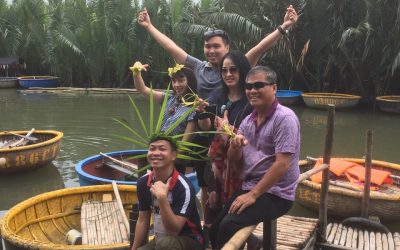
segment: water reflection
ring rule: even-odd
[[[26,199],[42,193],[62,188],[64,188],[64,183],[62,178],[60,174],[55,165],[49,164],[38,169],[17,174],[9,175],[4,175],[0,176],[0,197],[2,197],[0,203],[0,210],[6,210],[18,203]]]
[[[0,130],[28,130],[33,127],[37,129],[52,129],[61,131],[65,134],[61,144],[61,150],[54,163],[66,187],[79,186],[78,177],[74,170],[75,164],[86,157],[102,152],[135,149],[134,145],[115,137],[115,135],[129,135],[127,131],[111,118],[125,119],[136,127],[140,127],[138,119],[130,104],[128,97],[122,94],[117,95],[109,94],[105,95],[83,94],[76,95],[62,94],[22,94],[12,90],[0,90]],[[398,151],[400,134],[400,116],[378,111],[374,112],[361,109],[341,110],[336,111],[333,148],[333,156],[341,156],[361,158],[365,153],[365,134],[367,129],[373,129],[374,136],[373,153],[373,158],[386,161],[399,163],[400,159]],[[293,108],[301,121],[301,159],[308,155],[317,157],[323,154],[326,131],[326,111],[308,108],[298,105]],[[0,183],[1,187],[2,209],[15,202],[7,200],[15,195],[8,195],[4,188],[18,193],[17,189],[26,189],[26,179],[40,184],[41,176],[34,178],[23,175],[13,177],[14,181],[3,184],[8,178],[1,178]],[[143,114],[150,114],[148,101],[139,95],[132,95]],[[296,205],[291,211],[299,215],[309,216],[310,212]],[[144,124],[148,124],[148,115]],[[49,168],[43,168],[41,172]]]

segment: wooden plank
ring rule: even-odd
[[[378,232],[374,235],[376,236],[376,250],[382,250],[382,234]]]
[[[386,234],[382,234],[382,247],[384,250],[388,250],[389,249],[388,246],[389,248],[387,236]]]
[[[367,230],[365,230],[364,233],[364,250],[368,250],[370,249],[369,240],[369,234]]]
[[[374,232],[370,232],[369,235],[369,241],[370,239],[369,248],[370,250],[374,250],[376,249],[375,246],[376,246],[375,241],[375,234]]]
[[[395,246],[393,237],[392,233],[389,232],[387,235],[388,241],[388,248],[391,249],[395,249]]]
[[[394,240],[396,249],[400,249],[400,234],[397,232],[395,232],[393,236],[394,236]]]
[[[364,231],[360,229],[358,233],[358,248],[356,249],[364,249]]]
[[[344,246],[345,244],[346,239],[347,235],[347,227],[343,226],[341,236],[339,241],[339,245]]]
[[[127,237],[129,237],[129,221],[127,217],[124,209],[123,206],[119,193],[117,185],[115,180],[113,180],[112,183],[113,190],[116,198],[118,207],[121,213],[122,218],[125,225],[125,227],[127,231]]]
[[[358,229],[354,228],[353,231],[352,239],[351,248],[356,249],[357,249],[358,232]]]
[[[341,235],[343,227],[342,223],[341,225],[340,223],[338,226],[338,229],[335,236],[333,243],[335,245],[339,245]]]
[[[346,240],[344,245],[347,247],[351,248],[352,242],[353,228],[349,227],[348,230],[346,237]]]
[[[134,173],[134,172],[118,165],[112,162],[104,162],[102,165],[106,167],[108,167],[121,172],[125,173],[129,175],[133,175]]]
[[[87,227],[86,223],[87,219],[87,205],[84,201],[81,207],[81,225],[82,239],[82,243],[83,245],[87,245],[88,243]]]
[[[327,242],[331,243],[332,245],[338,228],[338,224],[337,223],[333,223],[333,224],[330,234],[327,238]]]

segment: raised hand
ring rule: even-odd
[[[284,21],[282,25],[283,25],[285,29],[287,29],[291,28],[293,24],[297,22],[298,18],[298,14],[297,13],[291,4],[287,9],[286,13],[284,17]]]
[[[145,7],[143,11],[140,12],[138,18],[137,18],[139,25],[140,25],[145,28],[146,28],[151,25],[151,23],[149,15],[147,10],[146,7]]]
[[[132,71],[135,77],[140,71],[143,71],[141,70],[147,71],[147,68],[150,66],[147,64],[142,64],[141,62],[137,61],[133,64],[133,66],[129,68]]]
[[[150,187],[150,191],[155,198],[156,196],[156,199],[165,198],[167,197],[169,189],[171,179],[170,177],[166,183],[164,183],[161,181],[157,181]]]

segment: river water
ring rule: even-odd
[[[34,195],[59,188],[79,186],[78,178],[74,169],[75,164],[86,157],[103,152],[131,149],[136,147],[128,142],[118,138],[114,135],[128,135],[128,131],[114,121],[113,118],[125,119],[132,122],[137,121],[127,95],[121,94],[88,94],[78,94],[20,93],[13,89],[2,89],[0,93],[0,131],[17,130],[29,130],[33,128],[40,130],[48,129],[62,131],[64,135],[61,147],[61,152],[53,163],[38,170],[16,175],[0,176],[0,210],[6,210],[21,201]],[[336,110],[333,149],[333,155],[338,156],[360,158],[364,156],[365,152],[366,130],[373,129],[373,159],[377,159],[396,163],[400,162],[399,146],[400,130],[400,115],[393,114],[359,108],[350,110]],[[327,111],[308,108],[302,105],[292,107],[301,121],[301,158],[308,156],[321,156],[323,152],[326,130]],[[141,109],[143,114],[149,114],[149,102],[140,96],[132,94],[136,103]],[[316,214],[296,204],[290,213],[297,215],[310,216],[316,216]],[[393,230],[400,231],[400,223],[386,225]]]

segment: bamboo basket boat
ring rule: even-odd
[[[289,90],[277,90],[276,95],[277,98],[280,104],[287,106],[291,106],[297,104],[302,98],[302,93],[301,91]]]
[[[394,95],[390,96],[380,96],[376,97],[376,100],[379,108],[384,111],[393,113],[397,113],[400,114],[400,95]]]
[[[0,89],[3,88],[16,88],[18,84],[18,79],[15,77],[0,77]]]
[[[58,131],[48,130],[37,130],[30,136],[38,138],[38,142],[29,145],[0,149],[0,174],[6,174],[19,172],[40,167],[50,162],[55,159],[60,150],[60,146],[63,133]],[[0,132],[0,141],[18,139],[18,137],[7,132]],[[29,131],[11,131],[13,134],[26,135]]]
[[[59,77],[51,76],[24,76],[22,77],[18,77],[19,83],[19,85],[23,88],[44,87],[42,88],[51,87],[56,87],[59,85],[58,78]]]
[[[370,192],[369,214],[379,217],[381,221],[400,221],[400,179],[393,179],[393,185],[383,184],[379,190]],[[356,216],[360,216],[361,212],[361,203],[363,194],[363,190],[353,190],[343,187],[329,185],[329,189],[327,205],[328,215],[339,218]],[[298,184],[296,191],[296,202],[315,211],[318,211],[321,185],[322,184],[313,182],[307,179]],[[372,169],[389,171],[393,175],[400,176],[400,165],[388,162],[376,160],[372,160]],[[299,164],[301,172],[305,172],[313,167],[314,163],[307,160],[301,160]],[[347,158],[339,158],[343,160],[356,163],[361,165],[365,165],[365,159]]]
[[[302,94],[303,100],[307,106],[315,108],[321,108],[326,109],[329,104],[334,104],[336,109],[350,108],[356,106],[359,102],[361,98],[360,96],[354,95],[334,93],[304,93]]]
[[[4,216],[1,227],[1,232],[7,249],[81,249],[129,249],[129,243],[120,243],[94,246],[88,245],[68,245],[67,238],[67,232],[73,229],[81,231],[81,206],[83,202],[88,200],[101,201],[103,194],[113,194],[113,189],[111,185],[102,185],[62,189],[38,195],[22,202],[10,209]],[[119,185],[118,188],[125,212],[128,218],[134,204],[137,203],[136,187],[127,185]]]

